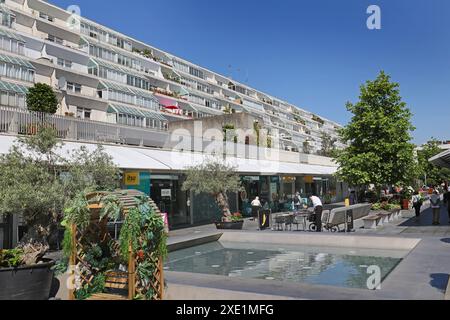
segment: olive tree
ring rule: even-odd
[[[222,211],[224,222],[231,222],[231,215],[227,193],[230,192],[239,192],[241,188],[240,176],[236,173],[236,168],[220,161],[214,159],[210,159],[199,165],[187,169],[186,175],[186,179],[182,187],[183,191],[192,191],[196,194],[205,193],[213,196],[217,204]]]
[[[112,190],[118,186],[119,171],[113,163],[110,157],[100,148],[92,152],[82,149],[63,154],[60,150],[62,143],[57,140],[55,130],[45,126],[40,128],[35,136],[20,138],[7,154],[0,155],[0,215],[16,214],[21,215],[28,230],[22,242],[37,242],[46,244],[50,242],[56,228],[62,218],[64,206],[75,197],[81,191]]]

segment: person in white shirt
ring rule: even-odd
[[[316,194],[313,194],[310,198],[311,201],[313,205],[315,214],[315,218],[316,230],[317,232],[321,232],[322,230],[322,218],[323,206],[322,202],[319,197],[318,198]]]
[[[252,210],[253,219],[257,219],[258,217],[258,213],[261,208],[262,208],[262,203],[261,205],[260,199],[261,198],[257,197],[251,202]]]
[[[438,191],[436,190],[435,190],[432,195],[430,199],[431,205],[431,207],[433,211],[433,225],[440,225],[440,215],[441,201],[441,197]]]

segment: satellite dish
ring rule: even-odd
[[[60,90],[64,90],[66,89],[67,81],[65,77],[60,77],[58,81],[58,89]]]

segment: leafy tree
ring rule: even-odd
[[[450,180],[450,170],[446,168],[440,168],[429,162],[429,159],[433,157],[442,152],[442,151],[439,147],[440,143],[435,139],[433,138],[429,141],[423,145],[421,149],[417,151],[418,169],[418,178],[424,182],[431,186],[435,186]]]
[[[51,86],[43,83],[36,83],[33,87],[29,89],[26,98],[28,109],[31,111],[43,112],[46,113],[55,114],[58,108],[58,102],[57,97]]]
[[[191,190],[196,194],[205,193],[213,196],[217,204],[223,213],[223,221],[227,222],[231,222],[231,215],[227,193],[230,192],[239,192],[241,189],[241,183],[239,175],[235,173],[237,169],[217,160],[209,160],[197,166],[189,168],[186,173],[186,179],[182,187],[183,192]]]
[[[410,179],[414,171],[414,147],[411,142],[411,131],[415,129],[411,123],[411,112],[401,98],[398,83],[391,82],[389,76],[382,71],[374,81],[368,81],[361,88],[359,100],[356,104],[347,103],[347,108],[353,115],[350,123],[339,131],[340,137],[343,142],[348,144],[348,147],[338,152],[335,158],[340,167],[338,171],[338,177],[354,186],[374,184],[378,191],[384,185],[401,185]]]
[[[41,127],[35,136],[22,138],[15,144],[7,154],[0,155],[0,215],[15,214],[22,215],[28,231],[22,242],[32,242],[49,243],[58,223],[62,219],[63,208],[79,193],[86,190],[105,190],[117,188],[118,170],[112,162],[110,157],[101,148],[89,153],[86,149],[75,150],[61,157],[60,149],[62,145],[57,139],[54,129],[47,127]]]
[[[325,132],[322,132],[321,136],[322,146],[320,151],[319,152],[320,155],[327,157],[331,157],[333,156],[336,149],[335,145],[337,141],[337,139],[332,137],[331,135]]]

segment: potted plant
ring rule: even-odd
[[[231,221],[226,222],[222,221],[218,222],[215,222],[217,229],[225,229],[238,230],[242,230],[244,222],[244,220],[242,214],[238,212],[231,215]]]
[[[50,293],[54,277],[52,268],[55,263],[53,260],[43,258],[47,251],[48,247],[38,243],[34,244],[29,243],[10,250],[0,250],[0,300],[48,300],[50,297]]]
[[[413,188],[409,186],[410,187],[404,187],[400,193],[401,199],[401,205],[403,210],[409,210],[411,199],[414,193],[414,189]]]

